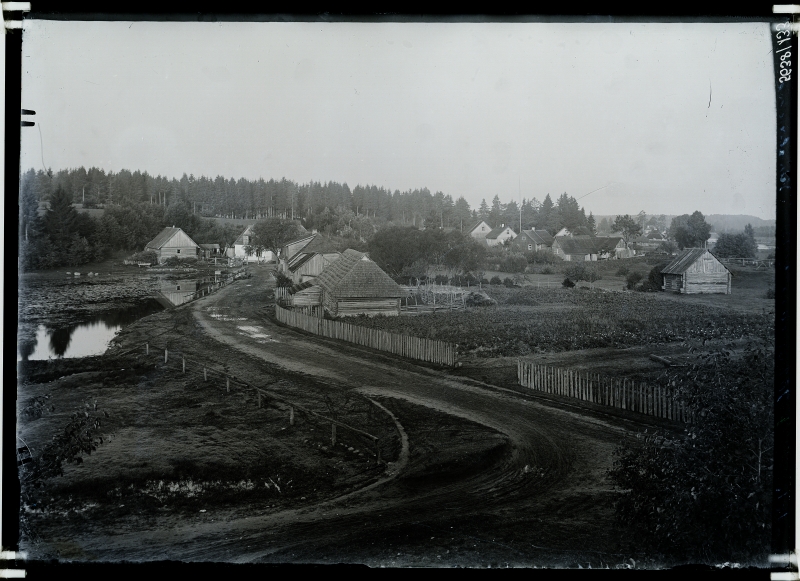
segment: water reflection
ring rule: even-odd
[[[214,287],[214,281],[213,280],[185,280],[166,282],[160,284],[158,295],[161,303],[167,307],[180,305],[185,303],[210,290]]]
[[[156,300],[148,299],[134,307],[107,312],[74,325],[53,328],[45,325],[39,325],[34,336],[18,336],[18,360],[45,360],[51,358],[68,358],[92,356],[104,353],[109,343],[121,328],[145,316],[164,309]]]

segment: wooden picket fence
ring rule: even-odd
[[[456,349],[454,344],[431,339],[409,336],[306,315],[282,307],[276,303],[276,317],[279,322],[295,328],[321,336],[340,340],[395,354],[407,358],[454,367],[456,362]]]
[[[691,422],[691,413],[676,396],[674,390],[657,385],[649,385],[643,382],[603,376],[599,374],[558,368],[534,363],[529,363],[518,360],[518,380],[520,385],[546,393],[564,396],[674,421],[687,423]]]

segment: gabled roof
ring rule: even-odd
[[[325,268],[317,277],[315,283],[328,293],[337,298],[397,298],[406,296],[399,285],[395,282],[371,260],[363,253],[348,248],[339,258]]]
[[[598,252],[613,251],[619,243],[624,237],[612,236],[607,237],[594,237],[595,246]]]
[[[314,238],[302,248],[300,252],[305,253],[329,253],[340,252],[341,248],[334,241],[327,237],[320,234],[313,234]]]
[[[160,249],[171,239],[178,233],[183,231],[181,228],[171,227],[166,227],[152,240],[147,245],[147,247]],[[199,246],[187,235],[187,237],[195,247]]]
[[[251,235],[252,231],[253,225],[248,225],[237,238],[234,243],[234,245],[243,245],[244,243],[243,239],[245,235]]]
[[[680,254],[661,271],[662,274],[682,274],[701,257],[707,252],[719,262],[716,256],[711,252],[703,248],[691,248],[685,250]]]
[[[545,230],[526,230],[525,233],[537,244],[543,244],[548,246],[552,245],[554,238]]]
[[[470,234],[479,226],[483,223],[487,225],[486,226],[490,228],[488,224],[483,220],[478,220],[466,231],[469,235]]]
[[[501,233],[510,228],[509,226],[504,226],[502,227],[494,228],[487,234],[486,239],[496,239]]]
[[[288,246],[293,245],[299,243],[303,243],[294,255],[290,256],[284,256],[283,258],[288,260],[298,253],[302,251],[305,247],[317,234],[304,234],[304,235],[292,240],[285,242],[282,246],[282,250],[288,248]]]
[[[288,291],[289,294],[294,294],[298,292],[307,289],[315,284],[311,281],[307,281],[300,283],[296,284],[290,287]]]
[[[594,239],[587,236],[585,237],[557,237],[555,243],[556,241],[565,254],[574,255],[583,255],[596,254],[597,250],[594,243]]]

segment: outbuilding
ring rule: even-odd
[[[683,294],[698,294],[702,293],[731,294],[731,272],[709,250],[702,248],[691,248],[685,250],[680,254],[661,271],[663,278],[662,290],[677,292]]]
[[[145,251],[152,251],[156,253],[159,262],[163,262],[169,258],[174,256],[180,259],[191,258],[197,258],[199,250],[199,246],[181,229],[174,226],[165,228],[151,241],[145,246]]]
[[[386,315],[395,316],[400,314],[400,299],[406,295],[399,285],[394,281],[374,262],[365,254],[348,248],[340,257],[328,266],[316,277],[315,284],[322,288],[321,301],[323,306],[332,316],[349,316],[363,314],[371,316],[376,315]]]

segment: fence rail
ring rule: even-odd
[[[539,364],[518,361],[518,381],[521,386],[547,393],[564,396],[674,421],[687,423],[691,422],[691,414],[673,390],[657,385],[649,385],[643,382],[603,376],[599,374],[558,368]]]
[[[226,371],[215,368],[209,361],[200,361],[188,358],[181,350],[171,350],[165,346],[159,347],[147,341],[144,346],[145,355],[150,357],[152,349],[154,356],[160,360],[163,351],[163,367],[171,367],[171,363],[175,362],[174,369],[184,375],[202,376],[204,382],[209,382],[209,375],[214,376],[221,380],[225,379],[225,389],[228,394],[236,384],[254,391],[257,396],[257,407],[262,408],[262,398],[279,402],[289,408],[289,424],[294,425],[294,413],[298,411],[319,422],[331,425],[331,442],[333,446],[337,443],[336,428],[338,427],[369,440],[374,447],[377,463],[382,463],[381,456],[381,442],[379,437],[362,430],[309,409],[293,401],[266,389],[253,385],[239,377],[237,377]],[[133,348],[116,355],[128,355],[141,350],[141,346]]]
[[[731,257],[729,258],[721,258],[720,261],[724,264],[738,264],[742,266],[756,266],[756,268],[769,268],[774,266],[775,260],[773,259],[764,259],[742,258]]]
[[[311,316],[285,309],[276,303],[276,317],[279,322],[320,336],[341,340],[409,358],[454,367],[456,360],[456,350],[454,344],[431,339],[409,336]]]

